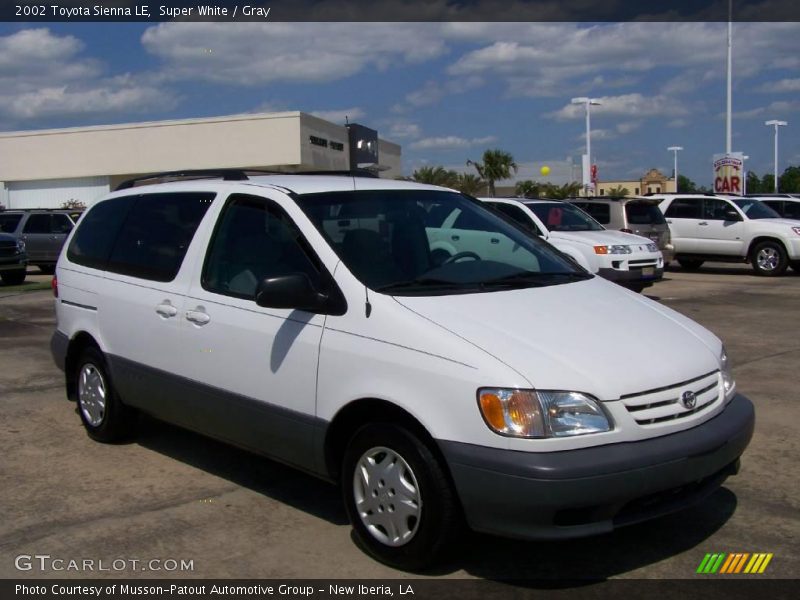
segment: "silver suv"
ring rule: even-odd
[[[566,200],[579,207],[608,229],[617,230],[628,233],[632,233],[649,239],[656,243],[664,258],[664,265],[668,264],[674,257],[674,248],[671,242],[670,230],[664,216],[658,208],[659,201],[646,198],[600,197],[574,198]]]

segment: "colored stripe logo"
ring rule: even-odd
[[[695,573],[702,574],[760,574],[764,573],[768,565],[773,557],[773,553],[710,553],[705,555]]]

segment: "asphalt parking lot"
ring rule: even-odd
[[[65,400],[62,375],[52,363],[48,343],[55,324],[50,291],[5,291],[0,285],[0,512],[0,577],[383,578],[412,577],[372,561],[353,544],[336,488],[291,469],[164,424],[146,420],[136,441],[120,445],[98,445],[85,435],[73,405]],[[556,543],[524,543],[470,533],[458,557],[427,576],[484,579],[691,578],[706,552],[774,552],[765,577],[794,578],[800,570],[800,484],[798,480],[800,405],[796,384],[800,361],[800,275],[793,273],[778,279],[757,278],[746,265],[718,265],[693,273],[675,269],[645,293],[707,326],[726,342],[739,389],[756,404],[757,422],[754,438],[742,461],[742,472],[703,503],[673,515],[596,538]],[[144,572],[133,568],[90,573],[15,569],[15,556],[39,554],[66,559],[193,560],[193,571]],[[643,346],[659,344],[642,333]],[[37,274],[30,281],[50,280]]]

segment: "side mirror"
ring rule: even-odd
[[[295,309],[311,312],[318,312],[323,310],[327,307],[328,296],[318,291],[306,273],[294,273],[294,274],[264,279],[258,284],[255,294],[255,301],[258,306],[269,308]]]
[[[729,208],[731,209],[726,209],[724,213],[724,217],[726,221],[742,221],[742,218],[736,210]]]

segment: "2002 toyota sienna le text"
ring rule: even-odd
[[[226,176],[140,186],[112,193],[89,209],[66,245],[57,267],[57,327],[51,348],[89,435],[104,442],[129,434],[137,410],[268,456],[340,484],[346,509],[362,546],[380,560],[404,568],[421,568],[437,560],[457,535],[462,518],[475,530],[526,539],[555,539],[596,534],[672,511],[707,495],[735,472],[753,431],[752,403],[737,392],[723,345],[712,333],[676,312],[586,272],[555,249],[465,195],[438,187],[375,178],[313,175]],[[460,210],[466,218],[447,229],[426,226],[430,212]],[[441,238],[460,239],[457,254],[432,253],[430,248]]]

